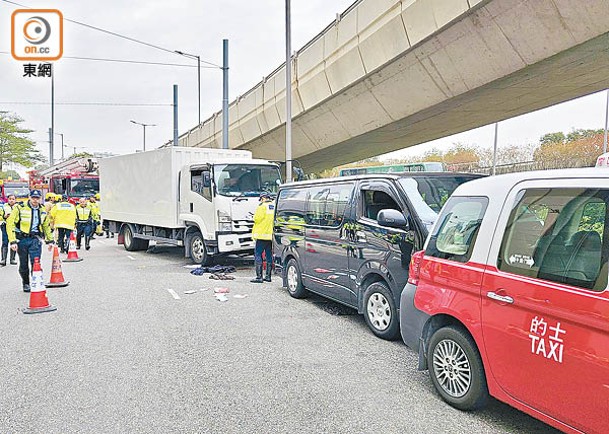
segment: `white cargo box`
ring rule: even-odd
[[[180,170],[186,165],[245,161],[252,160],[251,151],[182,147],[170,147],[150,151],[100,159],[99,165],[102,218],[110,220],[169,228],[178,228],[183,225],[178,219],[178,183]]]

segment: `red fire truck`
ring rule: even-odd
[[[99,192],[99,175],[97,171],[97,159],[93,158],[74,158],[57,164],[47,169],[36,172],[30,172],[30,183],[40,184],[46,186],[44,193],[49,192],[62,195],[67,195],[70,201],[76,203],[80,197],[89,197]]]
[[[0,180],[0,203],[5,203],[9,195],[15,195],[18,202],[22,202],[26,201],[29,195],[29,185],[27,180],[13,180],[9,179],[7,180]]]

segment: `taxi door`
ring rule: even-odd
[[[606,414],[609,401],[609,300],[607,286],[609,248],[609,180],[585,180],[553,181],[550,189],[547,182],[531,181],[517,186],[508,196],[494,236],[482,285],[481,302],[482,331],[488,364],[486,371],[510,397],[545,414],[586,432],[609,432],[609,419]]]

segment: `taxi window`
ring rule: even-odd
[[[461,262],[467,262],[471,256],[480,225],[488,203],[488,199],[484,197],[451,197],[443,209],[433,233],[430,238],[425,255]]]
[[[589,189],[532,189],[520,191],[508,222],[498,258],[498,268],[503,271],[602,292],[607,287],[608,275],[607,270],[608,252],[605,237],[607,221],[607,205],[609,197],[609,190]]]

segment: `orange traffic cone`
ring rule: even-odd
[[[30,314],[48,312],[57,310],[58,309],[50,304],[46,295],[46,291],[44,283],[43,273],[40,264],[40,260],[37,256],[34,260],[34,264],[32,273],[30,299],[29,307],[23,310],[23,313]]]
[[[53,287],[64,287],[69,285],[69,282],[65,281],[62,270],[61,260],[59,254],[59,250],[56,245],[53,250],[52,271],[50,281],[45,284],[46,288]]]
[[[82,261],[82,258],[79,258],[76,248],[76,240],[75,235],[73,230],[70,237],[68,254],[67,259],[63,262],[78,262]]]

